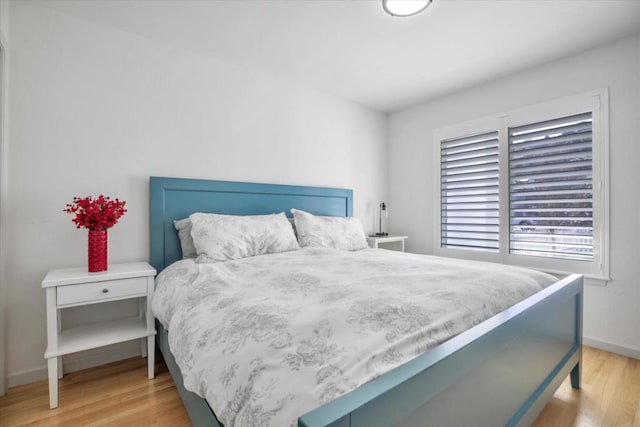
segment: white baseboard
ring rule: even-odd
[[[42,380],[47,378],[47,370],[46,366],[42,367],[8,374],[7,377],[8,388],[30,383]]]
[[[137,340],[71,354],[63,356],[63,369],[64,373],[69,373],[105,364],[124,359],[140,356],[141,352],[141,347],[139,341]],[[42,366],[34,369],[11,373],[7,376],[8,388],[47,379],[47,368],[46,363]]]
[[[583,344],[592,347],[614,353],[622,355],[628,357],[640,360],[640,350],[626,347],[615,344],[608,342],[587,337],[583,337]]]

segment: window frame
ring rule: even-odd
[[[608,89],[604,88],[516,109],[479,119],[440,128],[434,131],[434,185],[438,186],[434,194],[434,254],[441,256],[500,263],[538,269],[554,273],[579,273],[590,279],[605,283],[610,280],[609,259],[609,115]],[[593,261],[583,261],[511,254],[509,247],[509,148],[508,133],[510,128],[572,115],[585,112],[592,112],[593,192]],[[494,131],[498,131],[499,149],[499,251],[495,253],[480,251],[441,247],[441,222],[442,218],[441,191],[441,141]]]

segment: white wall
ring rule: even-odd
[[[637,306],[640,299],[640,265],[638,257],[640,234],[638,214],[640,207],[640,175],[638,171],[640,123],[640,36],[635,36],[585,53],[548,64],[389,115],[389,197],[391,209],[390,222],[393,230],[411,236],[407,243],[408,250],[423,253],[432,253],[434,239],[433,220],[433,208],[434,192],[438,192],[438,183],[433,180],[433,135],[435,129],[483,117],[493,113],[543,102],[593,89],[608,87],[610,91],[610,164],[611,271],[612,279],[606,287],[586,286],[584,328],[586,343],[640,358],[640,311]]]
[[[4,214],[6,179],[6,149],[8,113],[8,94],[6,93],[8,88],[8,78],[9,46],[8,42],[9,38],[9,9],[10,5],[8,0],[0,0],[0,42],[3,48],[2,58],[0,58],[0,66],[2,69],[0,72],[0,102],[2,102],[0,109],[1,113],[0,122],[2,124],[0,138],[0,396],[4,395],[6,389],[5,326],[5,291],[4,244]]]
[[[9,30],[9,10],[10,4],[9,0],[0,0],[0,33],[6,42],[8,40]]]
[[[335,97],[247,71],[140,37],[54,11],[33,2],[14,2],[10,18],[12,37],[8,219],[7,289],[8,372],[10,386],[44,377],[46,336],[44,294],[39,284],[48,269],[81,265],[86,262],[86,231],[74,229],[70,216],[61,211],[74,196],[105,194],[126,200],[129,211],[109,233],[110,263],[148,259],[148,177],[152,175],[354,188],[354,214],[362,219],[367,231],[374,230],[375,207],[386,194],[386,116]],[[113,304],[96,311],[77,309],[62,319],[67,325],[111,317],[133,308]],[[105,357],[120,357],[137,348],[133,345]],[[67,368],[82,367],[82,362],[66,359]]]

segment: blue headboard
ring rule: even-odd
[[[173,224],[174,220],[185,218],[195,212],[241,215],[254,215],[284,212],[290,217],[290,208],[296,208],[316,215],[335,216],[352,216],[353,190],[343,189],[221,181],[158,177],[150,177],[150,262],[158,272],[182,257],[178,236]]]

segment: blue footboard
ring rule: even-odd
[[[571,373],[572,385],[579,388],[582,339],[582,304],[583,282],[582,276],[572,275],[400,367],[353,391],[301,417],[298,424],[302,427],[338,426],[363,427],[388,426],[501,426],[530,425],[563,380]]]

